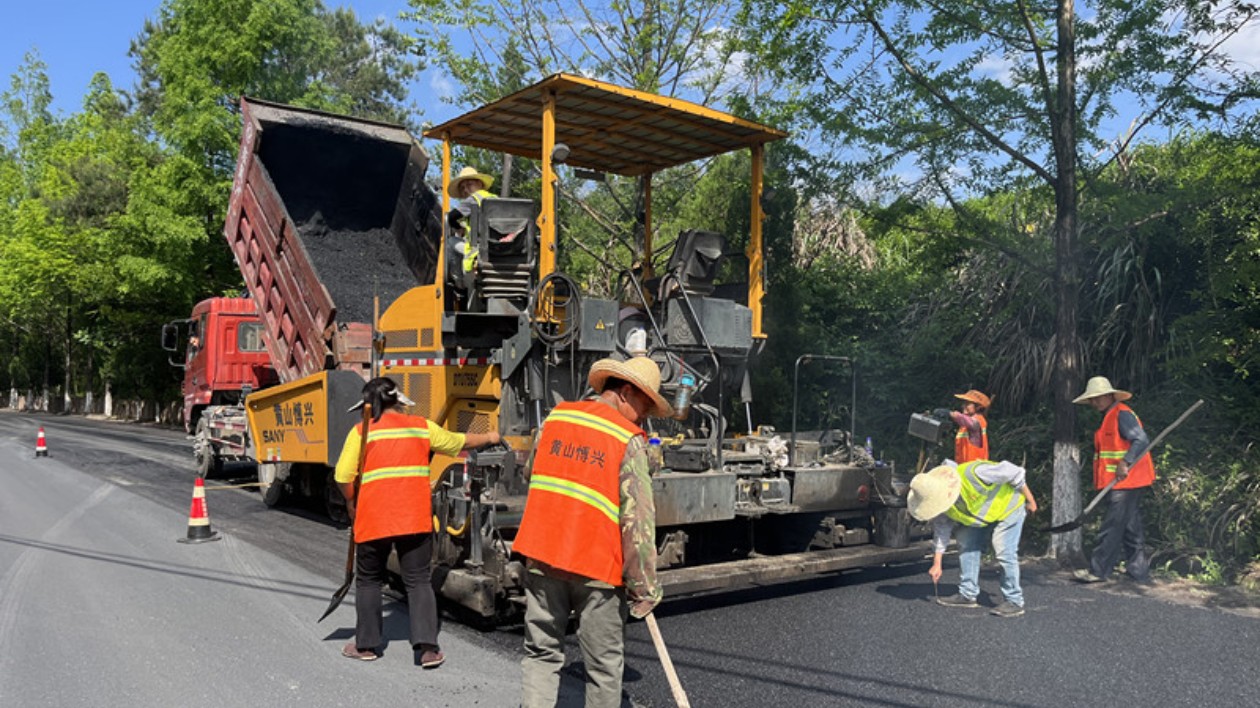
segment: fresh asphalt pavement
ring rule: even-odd
[[[511,706],[517,703],[521,633],[519,624],[485,633],[446,617],[441,636],[448,663],[434,672],[416,669],[406,643],[405,607],[387,602],[385,657],[370,665],[340,658],[338,648],[353,634],[353,594],[324,624],[314,624],[342,577],[347,531],[307,510],[265,510],[253,489],[233,487],[250,475],[246,467],[209,482],[208,509],[220,541],[195,545],[174,543],[185,531],[193,478],[187,440],[177,431],[79,419],[2,413],[0,419],[0,588],[0,705],[117,706],[354,705],[403,702],[421,706]],[[985,611],[937,607],[924,562],[668,601],[656,613],[675,665],[693,706],[1083,706],[1254,705],[1260,693],[1260,619],[1254,614],[1165,602],[1125,583],[1114,586],[1077,586],[1063,572],[1026,564],[1027,615],[1005,620]],[[627,633],[626,705],[672,706],[669,688],[644,623],[632,622]],[[561,705],[580,704],[580,657],[572,645]],[[987,566],[982,577],[982,604],[997,604],[997,570]],[[42,423],[48,430],[51,458],[33,459],[34,430]],[[940,593],[952,592],[957,570],[948,562]]]

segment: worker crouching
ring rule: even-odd
[[[609,358],[594,363],[587,380],[597,395],[585,401],[560,403],[545,420],[529,466],[530,479],[525,511],[513,548],[528,558],[523,671],[523,705],[527,708],[556,705],[561,671],[565,658],[563,643],[571,611],[579,618],[578,634],[587,673],[585,704],[588,708],[620,706],[624,655],[624,628],[627,613],[637,618],[645,617],[661,599],[662,592],[656,576],[655,519],[645,432],[638,426],[649,416],[667,417],[672,410],[659,392],[660,370],[650,358],[638,356],[623,363]]]
[[[960,578],[957,595],[936,599],[939,604],[951,607],[978,608],[979,576],[981,554],[989,537],[1002,572],[1001,591],[1005,600],[990,611],[1003,618],[1024,615],[1024,599],[1020,582],[1018,547],[1026,514],[1037,511],[1037,503],[1025,479],[1025,469],[1011,463],[978,460],[958,465],[948,459],[945,464],[915,476],[911,482],[907,503],[910,514],[918,521],[932,521],[934,554],[929,574],[935,584],[942,576],[942,557],[955,530],[959,547]]]

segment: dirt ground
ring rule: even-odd
[[[1189,579],[1154,572],[1155,580],[1149,585],[1134,583],[1118,572],[1111,581],[1083,586],[1092,591],[1143,596],[1175,604],[1217,609],[1252,618],[1260,618],[1260,564],[1253,564],[1251,570],[1241,578],[1238,584],[1225,586],[1208,585]],[[1056,559],[1033,558],[1024,560],[1021,567],[1024,573],[1038,576],[1045,582],[1055,584],[1080,584],[1073,578],[1071,569],[1064,568]]]

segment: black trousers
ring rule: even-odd
[[[386,578],[387,562],[391,548],[397,551],[401,575],[407,592],[410,639],[413,649],[438,649],[437,636],[439,632],[436,598],[431,582],[432,534],[417,534],[385,538],[356,544],[356,645],[360,650],[377,649],[383,645],[382,588]]]
[[[1146,581],[1150,579],[1150,562],[1145,549],[1145,541],[1140,502],[1147,487],[1119,490],[1114,489],[1107,494],[1108,505],[1090,562],[1090,571],[1098,577],[1107,578],[1123,555],[1126,562],[1126,573],[1135,580]]]

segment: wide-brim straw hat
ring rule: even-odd
[[[1114,396],[1116,401],[1124,401],[1132,398],[1132,394],[1126,391],[1115,389],[1107,377],[1097,376],[1089,379],[1085,391],[1073,400],[1073,403],[1079,404],[1100,396],[1110,394]]]
[[[954,394],[955,398],[974,403],[986,409],[990,408],[991,402],[991,398],[978,390],[973,389],[961,394]]]
[[[927,521],[936,517],[948,510],[957,500],[961,491],[961,479],[955,468],[948,465],[940,465],[927,472],[916,475],[911,482],[907,502],[908,511],[917,521]]]
[[[649,414],[658,417],[670,417],[674,410],[659,392],[661,380],[659,367],[653,360],[645,356],[638,356],[623,362],[613,359],[601,359],[594,364],[589,372],[588,381],[591,387],[598,393],[603,393],[606,381],[610,378],[617,378],[630,383],[650,397],[654,405]]]
[[[484,189],[488,189],[494,183],[494,177],[478,172],[474,167],[465,167],[460,172],[448,185],[448,194],[453,198],[459,198],[457,191],[458,185],[463,181],[469,179],[477,179],[481,181]]]

